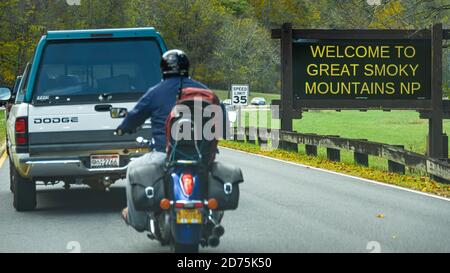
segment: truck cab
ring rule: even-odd
[[[114,131],[122,120],[110,118],[110,109],[115,108],[131,109],[148,89],[161,81],[160,64],[161,55],[167,50],[161,35],[152,28],[134,28],[129,29],[76,30],[70,31],[50,31],[42,37],[37,46],[34,56],[22,77],[7,119],[8,150],[10,163],[11,189],[14,194],[14,207],[19,211],[35,209],[36,205],[36,182],[51,183],[64,182],[67,188],[72,184],[87,184],[95,188],[106,188],[117,180],[125,177],[127,167],[131,160],[147,151],[135,142],[137,135],[115,136]],[[147,120],[138,134],[147,138],[151,138],[151,120]]]

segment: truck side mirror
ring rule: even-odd
[[[12,93],[11,95],[11,91],[10,89],[5,87],[1,87],[0,90],[0,100],[1,102],[5,102],[10,100]]]
[[[0,90],[0,106],[4,106],[11,98],[11,93],[10,89],[5,87],[1,87]]]

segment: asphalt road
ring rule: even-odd
[[[246,181],[241,186],[241,200],[238,210],[227,212],[223,222],[226,232],[219,247],[215,249],[202,249],[201,252],[369,252],[373,251],[390,252],[450,252],[450,202],[416,193],[367,182],[357,179],[225,149],[221,149],[220,160],[241,166]],[[69,252],[74,247],[82,252],[168,252],[169,249],[124,225],[119,215],[120,211],[125,205],[124,181],[119,182],[108,192],[98,192],[85,187],[75,187],[66,192],[60,184],[53,187],[38,186],[38,207],[35,212],[17,213],[12,206],[12,195],[9,191],[8,161],[0,170],[0,252]]]

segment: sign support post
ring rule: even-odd
[[[292,59],[293,54],[292,52],[293,42],[292,23],[284,23],[281,30],[281,68],[282,66],[281,75],[282,80],[281,83],[281,102],[280,108],[281,116],[280,114],[281,131],[292,131],[293,127],[293,66]],[[288,150],[298,151],[298,146],[295,144],[283,141],[280,141],[281,148]]]
[[[429,119],[428,152],[428,156],[434,158],[439,159],[443,158],[444,151],[443,138],[444,138],[443,131],[443,106],[442,99],[443,95],[442,90],[442,49],[443,33],[442,24],[436,24],[432,26],[431,35],[432,56],[431,83],[431,95],[432,109],[431,116]]]

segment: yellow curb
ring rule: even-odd
[[[0,150],[0,155],[1,153],[0,160],[0,167],[1,169],[7,157],[6,149],[5,148],[6,146],[5,145],[1,147]]]

